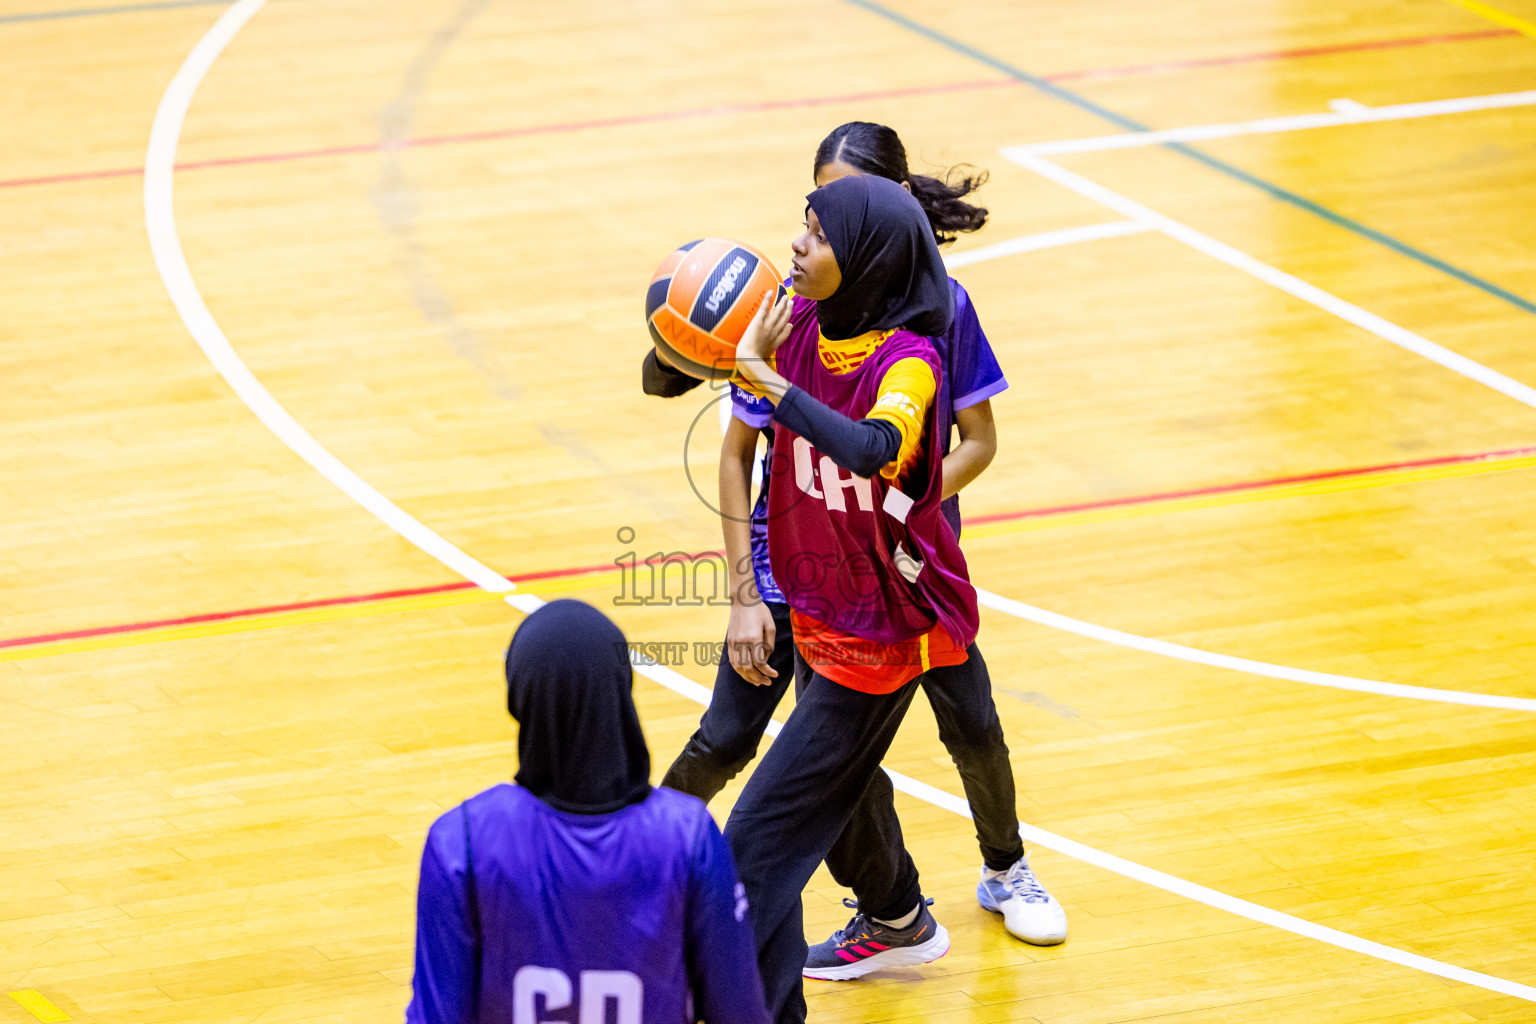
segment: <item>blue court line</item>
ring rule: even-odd
[[[113,6],[62,10],[4,15],[0,15],[0,24],[57,20],[136,12],[210,6],[229,6],[234,0],[156,0],[152,2]]]
[[[1166,148],[1197,161],[1221,173],[1252,186],[1349,231],[1450,276],[1529,313],[1536,314],[1536,303],[1358,221],[1323,206],[1301,195],[1183,143],[1163,143]],[[1151,131],[1149,126],[1105,107],[1080,94],[1028,72],[871,0],[844,0],[849,4],[862,8],[1062,101],[1066,102],[1129,131]]]

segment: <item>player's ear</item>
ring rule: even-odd
[[[913,192],[909,181],[904,180],[900,183],[904,189],[910,193]]]

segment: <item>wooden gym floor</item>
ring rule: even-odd
[[[91,0],[0,0],[0,617],[0,766],[0,1021],[263,1023],[398,1020],[409,990],[416,864],[425,827],[447,806],[511,774],[515,733],[502,708],[499,654],[521,614],[472,582],[522,581],[515,595],[569,593],[607,608],[635,641],[708,644],[722,634],[720,607],[617,606],[615,559],[715,547],[718,524],[689,481],[711,494],[719,422],[709,394],[663,404],[638,393],[643,281],[667,249],[699,234],[734,235],[781,255],[798,224],[816,142],[838,122],[871,118],[899,128],[919,169],[968,161],[990,170],[991,225],[953,250],[1012,386],[995,401],[1001,453],[964,498],[972,572],[989,597],[982,630],[1039,874],[1069,910],[1071,939],[1053,950],[1016,944],[972,898],[978,857],[968,823],[948,808],[960,787],[920,699],[891,756],[911,846],[955,946],[938,964],[809,990],[815,1021],[1437,1024],[1536,1021],[1536,232],[1536,2],[1122,0],[786,0],[758,3],[453,0],[168,0],[85,7]],[[658,777],[698,719],[686,684],[713,680],[690,647],[636,684]],[[805,896],[813,938],[847,918],[824,874]],[[1170,139],[1075,140],[1208,126]]]

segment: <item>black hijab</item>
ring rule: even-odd
[[[625,638],[618,628],[597,609],[576,600],[557,600],[531,614],[516,631],[505,656],[509,712],[519,724],[517,783],[557,810],[585,814],[607,814],[644,799],[649,793],[650,758],[632,698],[632,674]]]
[[[852,338],[869,331],[904,327],[922,336],[939,336],[949,329],[954,313],[953,293],[926,214],[916,199],[897,182],[874,175],[852,175],[836,180],[806,196],[809,206],[814,210],[836,258],[842,277],[838,291],[816,305],[821,333],[831,341]]]

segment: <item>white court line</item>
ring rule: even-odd
[[[171,184],[175,152],[187,110],[199,83],[224,47],[266,0],[239,0],[216,22],[191,53],[157,107],[145,169],[145,213],[155,258],[172,300],[192,336],[241,399],[284,442],[326,478],[408,540],[486,590],[503,594],[507,603],[527,614],[545,603],[533,595],[505,593],[507,581],[442,538],[391,503],[314,441],[262,386],[234,352],[206,306],[187,267],[175,223]],[[1020,822],[1021,837],[1107,870],[1276,928],[1426,973],[1536,1003],[1536,988],[1447,964],[1331,929],[1176,878]],[[637,673],[697,703],[708,705],[712,692],[667,667],[640,664]],[[895,787],[929,803],[969,817],[965,800],[889,770]],[[769,735],[779,732],[775,722]]]
[[[239,0],[224,13],[190,53],[163,96],[152,126],[145,163],[144,192],[146,224],[153,256],[171,298],[190,333],[222,376],[260,419],[305,461],[408,541],[484,589],[494,592],[511,591],[514,585],[465,554],[400,509],[315,441],[260,383],[237,356],[206,305],[193,280],[174,224],[173,175],[175,155],[184,118],[193,96],[204,75],[234,35],[260,10],[266,0]]]
[[[1329,106],[1331,110],[1343,112],[1352,112],[1370,110],[1369,106],[1349,98],[1336,98],[1329,101]]]
[[[1192,648],[1119,631],[1041,609],[977,588],[979,603],[998,611],[1050,627],[1109,643],[1167,657],[1284,680],[1393,697],[1517,711],[1536,711],[1536,699],[1457,691],[1368,680],[1261,662]],[[946,257],[948,270],[1012,255],[1073,243],[1158,230],[1157,226],[1140,218],[1026,236]],[[1339,100],[1334,103],[1351,104],[1355,101]]]
[[[1190,142],[1246,135],[1279,133],[1342,125],[1403,120],[1491,109],[1536,105],[1536,91],[1517,92],[1375,107],[1369,107],[1350,101],[1340,103],[1330,112],[1260,119],[1248,121],[1052,141],[1005,148],[1001,153],[1011,160],[1017,155],[1052,155],[1133,148],[1171,143]]]
[[[1197,649],[1127,633],[1041,609],[977,588],[980,603],[997,611],[1050,627],[1112,644],[1180,660],[1306,684],[1407,699],[1517,711],[1536,711],[1536,699],[1425,687],[1375,681],[1262,662]],[[1158,230],[1157,226],[1136,219],[1055,231],[1017,238],[945,258],[948,269],[1056,246]],[[728,403],[722,403],[721,426],[723,434],[729,418]]]
[[[1024,236],[958,253],[943,256],[947,271],[1014,255],[1083,242],[1154,231],[1150,226],[1133,221],[1118,221],[1101,224],[1083,226]],[[722,435],[726,432],[731,418],[731,402],[721,398],[718,416]],[[760,483],[761,466],[755,463],[753,481],[754,487]]]
[[[1536,711],[1536,699],[1449,690],[1373,681],[1261,662],[1215,653],[1115,630],[1042,609],[977,588],[979,603],[994,610],[1052,628],[1108,643],[1170,658],[1267,677],[1308,684],[1393,697],[1515,711]]]
[[[951,270],[1009,256],[1076,243],[1147,232],[1153,230],[1151,226],[1135,221],[1119,221],[1066,229],[1020,237],[958,253],[947,254],[944,259],[947,269]]]
[[[1261,261],[1048,160],[1015,147],[1002,151],[1010,160],[1073,191],[1167,235],[1215,259],[1248,274],[1405,349],[1536,409],[1536,389],[1510,378]]]

